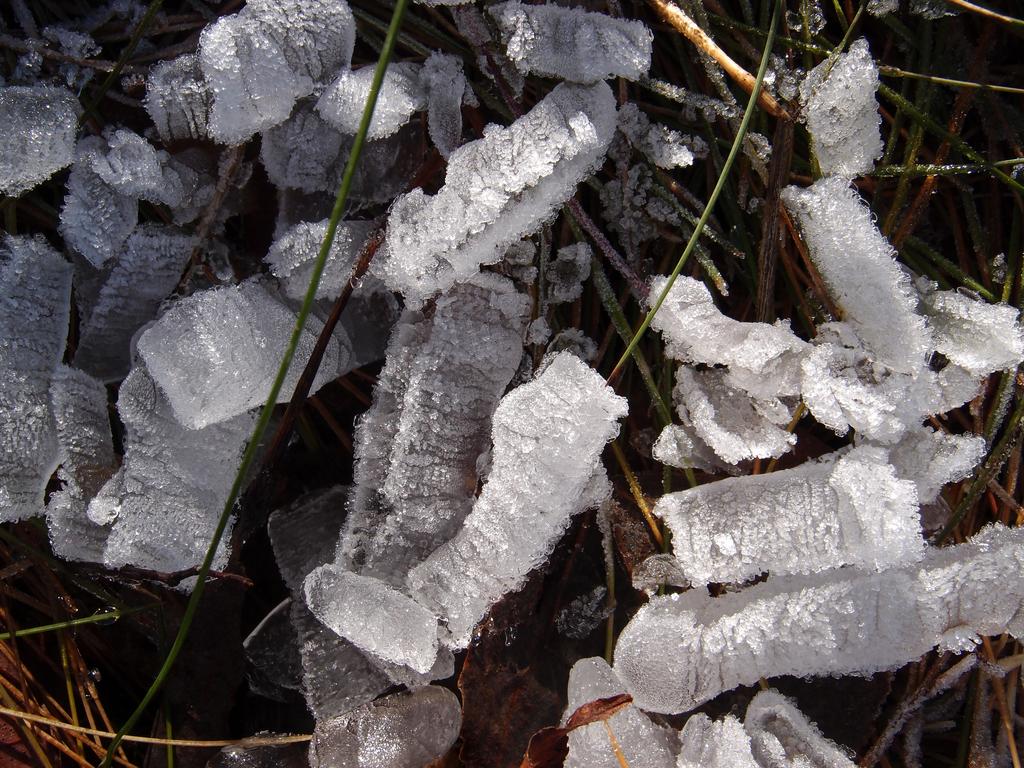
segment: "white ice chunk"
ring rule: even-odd
[[[522,584],[528,573],[545,561],[574,514],[601,500],[608,492],[607,480],[600,476],[599,455],[605,444],[619,432],[617,420],[627,412],[626,400],[614,394],[597,373],[568,352],[559,353],[535,380],[505,395],[494,414],[492,463],[488,480],[459,533],[409,573],[411,594],[447,620],[451,647],[466,647],[475,627],[493,603]]]
[[[240,285],[207,290],[179,301],[141,335],[138,341],[138,350],[154,379],[165,393],[180,423],[191,429],[197,429],[229,419],[263,404],[268,396],[295,322],[295,313],[273,296],[262,283],[250,281]],[[348,366],[350,349],[347,337],[336,329],[311,387],[314,392]],[[288,401],[316,342],[320,324],[311,318],[300,338],[293,362],[280,393],[281,401]]]
[[[46,510],[50,539],[55,554],[65,559],[98,562],[102,561],[109,527],[95,524],[86,514],[87,503],[118,468],[112,441],[106,389],[101,382],[78,370],[61,365],[55,371],[50,391],[61,465],[58,476],[64,486],[50,495]]]
[[[74,95],[66,89],[48,86],[19,87],[19,86],[0,87],[0,122],[4,127],[0,140],[0,193],[14,197],[32,188],[72,162],[80,107]]]
[[[763,768],[754,759],[751,753],[750,739],[739,720],[728,714],[722,720],[712,721],[705,713],[698,713],[689,717],[680,733],[681,745],[677,761],[677,768]]]
[[[767,571],[774,575],[816,572],[848,564],[877,569],[918,560],[924,555],[915,484],[899,479],[880,448],[860,447],[840,457],[765,474],[731,478],[662,496],[653,510],[671,528],[674,554],[684,574],[694,584],[741,582]]]
[[[455,56],[434,52],[425,61],[420,72],[421,85],[427,94],[428,130],[431,139],[442,156],[446,158],[461,144],[462,132],[462,114],[461,109],[468,87],[464,74],[461,60]]]
[[[815,155],[823,175],[847,179],[870,172],[883,149],[880,131],[881,118],[875,96],[878,85],[878,70],[868,48],[867,41],[862,38],[852,43],[848,51],[835,58],[829,57],[808,73],[800,87],[800,96]]]
[[[648,117],[634,104],[629,103],[620,107],[618,127],[632,145],[644,155],[655,165],[663,169],[685,168],[693,164],[694,156],[691,146],[694,140],[663,124],[652,124]]]
[[[123,467],[90,504],[89,516],[97,520],[112,509],[116,515],[103,560],[111,568],[128,564],[170,573],[201,564],[227,497],[244,448],[252,430],[253,418],[249,413],[197,430],[180,426],[167,400],[144,367],[135,367],[119,388],[118,411],[125,428]],[[226,562],[229,535],[225,535],[214,561],[214,568],[222,568]],[[229,391],[222,391],[220,397],[230,397]],[[105,509],[93,511],[94,504]]]
[[[162,140],[166,143],[181,140],[206,138],[211,96],[210,90],[201,73],[198,57],[194,54],[184,54],[176,58],[159,62],[152,68],[147,79],[145,106]]]
[[[138,221],[138,204],[135,198],[116,191],[93,170],[91,159],[101,140],[92,137],[79,143],[79,154],[68,178],[67,190],[60,216],[60,232],[67,245],[96,267],[100,267],[119,254],[125,242]]]
[[[40,237],[4,235],[0,245],[0,521],[15,521],[41,512],[45,487],[58,462],[56,427],[50,407],[51,378],[63,354],[68,331],[72,267]]]
[[[707,471],[730,470],[734,473],[738,471],[736,467],[725,464],[715,453],[695,432],[691,425],[669,424],[661,431],[652,448],[652,457],[661,463],[681,469],[697,469]]]
[[[776,398],[769,400],[748,397],[747,393],[729,386],[728,373],[722,369],[696,370],[684,365],[678,368],[673,395],[681,421],[692,427],[696,435],[724,461],[732,465],[753,458],[776,458],[787,452],[796,442],[796,436],[785,429],[792,416],[788,408]]]
[[[508,246],[537,229],[574,191],[577,184],[595,169],[611,141],[615,123],[615,99],[609,87],[601,82],[590,87],[561,84],[531,110],[508,127],[488,126],[482,139],[460,146],[449,158],[444,187],[432,197],[418,188],[398,199],[391,208],[384,249],[375,264],[388,285],[414,304],[477,273],[480,265],[499,262]]]
[[[984,438],[978,435],[953,435],[938,431],[926,426],[909,432],[890,452],[890,460],[899,476],[915,483],[920,503],[927,504],[935,501],[945,484],[967,478],[986,455],[986,446]]]
[[[318,721],[339,715],[371,700],[392,685],[391,681],[375,663],[353,645],[326,627],[309,610],[304,601],[303,584],[307,574],[332,559],[349,488],[337,486],[305,495],[286,507],[273,512],[268,521],[268,532],[281,576],[292,596],[288,619],[296,636],[300,666],[297,676],[308,705]]]
[[[823,736],[817,726],[804,715],[792,701],[773,690],[765,690],[758,693],[748,705],[744,721],[744,728],[750,739],[751,750],[760,768],[801,768],[805,766],[815,766],[819,768],[855,768],[855,764],[839,746]]]
[[[117,129],[110,134],[105,152],[89,151],[88,156],[92,169],[105,183],[126,196],[154,200],[158,199],[163,182],[162,160],[166,161],[166,153],[161,153],[141,136],[127,129]]]
[[[915,376],[901,373],[871,359],[847,324],[831,323],[820,326],[816,342],[801,363],[801,393],[804,402],[816,420],[839,434],[845,434],[851,427],[864,437],[886,443],[898,441],[908,430],[915,428],[930,414],[942,411],[942,389],[936,373],[923,367]]]
[[[438,652],[436,615],[382,581],[343,570],[333,565],[325,565],[313,571],[305,581],[306,602],[313,614],[330,629],[368,653],[391,663],[405,665],[420,673],[428,673],[433,666]]]
[[[289,119],[265,132],[261,139],[261,160],[272,183],[281,188],[298,189],[308,193],[332,191],[336,188],[347,153],[348,144],[342,134],[329,124],[315,111],[312,102],[302,102],[295,109]]]
[[[908,277],[895,260],[893,248],[874,224],[871,211],[845,179],[824,177],[805,189],[790,186],[782,191],[783,201],[797,219],[810,255],[830,293],[875,359],[898,372],[914,375],[921,369],[933,345],[924,320],[916,311],[917,299]]]
[[[808,577],[777,577],[739,592],[712,598],[703,590],[654,598],[639,611],[620,634],[615,653],[615,669],[640,707],[658,713],[686,712],[722,692],[778,675],[868,675],[916,660],[933,648],[957,652],[972,649],[980,636],[1006,633],[1019,638],[1024,629],[1024,530],[993,526],[982,531],[966,544],[931,550],[922,563],[871,573],[848,567]]]
[[[487,9],[497,22],[509,58],[522,73],[555,77],[574,82],[591,83],[615,77],[638,81],[650,69],[653,34],[642,22],[615,18],[602,13],[588,12],[580,8],[566,8],[555,5],[528,5],[514,1],[492,5]]]
[[[266,259],[272,273],[280,279],[285,295],[294,300],[301,300],[305,295],[319,251],[327,231],[328,219],[318,222],[300,222],[287,231],[270,246]],[[317,298],[337,299],[350,278],[356,259],[374,228],[373,221],[342,221],[338,225],[316,293]]]
[[[313,92],[318,83],[325,83],[350,61],[354,43],[354,19],[345,0],[254,0],[238,13],[222,17],[204,29],[200,38],[199,61],[213,96],[207,132],[216,140],[229,144],[236,144],[285,120],[291,112],[296,100]]]
[[[335,719],[318,721],[310,753],[310,768],[420,768],[445,755],[455,742],[461,727],[461,708],[458,698],[449,690],[436,686],[426,686],[415,691],[393,694],[358,708]]]
[[[145,224],[136,228],[128,239],[125,248],[106,277],[89,312],[81,317],[81,332],[74,360],[75,366],[107,382],[123,379],[130,367],[130,343],[135,333],[154,317],[161,303],[176,287],[186,267],[195,243],[195,238],[174,227],[158,224]]]
[[[521,360],[523,329],[529,309],[529,297],[517,292],[507,278],[482,274],[439,297],[429,322],[410,314],[395,332],[374,396],[374,404],[357,426],[354,500],[341,547],[341,560],[351,569],[403,587],[408,571],[456,533],[474,504],[478,479],[477,462],[489,446],[492,414]]]
[[[1005,304],[991,304],[982,300],[969,297],[957,291],[936,291],[926,291],[921,298],[921,308],[927,318],[934,337],[935,349],[956,365],[979,377],[985,376],[993,372],[1015,368],[1024,358],[1024,332],[1020,326],[1018,308]]]
[[[646,714],[629,704],[604,721],[596,722],[574,729],[568,733],[568,755],[565,761],[566,768],[621,768],[621,763],[612,746],[609,729],[614,736],[618,747],[630,768],[674,768],[673,733],[656,725]],[[577,661],[570,671],[568,685],[568,704],[562,719],[563,726],[578,708],[592,701],[625,693],[625,689],[605,660],[594,656]]]
[[[361,651],[326,627],[314,616],[300,598],[292,601],[291,619],[298,636],[302,673],[302,691],[308,706],[318,722],[323,722],[352,710],[371,701],[392,686],[392,681]]]
[[[695,279],[681,276],[676,280],[651,324],[654,329],[662,333],[668,356],[685,363],[728,366],[727,381],[730,385],[745,390],[753,396],[766,398],[799,393],[799,361],[809,346],[795,335],[782,320],[775,324],[739,322],[718,311],[706,286]],[[656,276],[651,283],[650,296],[652,302],[662,293],[669,279],[664,276]]]
[[[375,139],[384,138],[394,133],[415,114],[426,107],[426,95],[420,81],[420,65],[408,62],[398,62],[388,65],[380,90],[366,138]],[[324,91],[317,104],[316,108],[322,118],[346,135],[356,135],[369,94],[375,67],[366,66],[356,70],[343,70],[336,80]]]

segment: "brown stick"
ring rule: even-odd
[[[754,90],[755,78],[724,51],[679,7],[668,0],[648,0],[649,4],[659,15],[664,20],[720,65],[725,72],[749,94]],[[792,119],[788,112],[769,94],[763,88],[759,95],[758,102],[760,106],[776,118],[788,120]]]

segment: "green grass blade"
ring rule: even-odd
[[[163,664],[150,687],[132,714],[111,741],[101,767],[106,768],[111,765],[112,757],[124,737],[136,724],[145,710],[164,684],[187,638],[200,601],[214,557],[236,501],[265,431],[296,350],[314,299],[338,225],[346,206],[354,175],[365,141],[383,79],[396,42],[408,0],[397,0],[382,51],[375,70],[369,94],[362,117],[345,169],[329,222],[292,335],[269,395],[247,446],[205,557],[197,575],[197,582],[185,610],[180,626]]]

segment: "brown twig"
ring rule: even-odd
[[[358,282],[367,271],[383,239],[383,230],[378,230],[370,238],[364,246],[353,269],[352,275],[335,301],[330,314],[321,331],[311,354],[295,387],[292,397],[270,442],[261,464],[261,470],[266,471],[276,462],[290,437],[297,416],[305,402],[321,361],[338,323]]]
[[[689,40],[703,52],[716,61],[723,70],[749,94],[753,92],[755,85],[755,78],[724,51],[678,6],[668,0],[648,0],[649,5],[658,13],[660,17]],[[761,107],[776,118],[791,120],[791,115],[768,93],[762,89],[759,95],[758,102]]]

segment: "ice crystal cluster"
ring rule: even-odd
[[[573,328],[552,337],[552,317],[579,299],[612,245],[552,247],[549,224],[607,159],[620,171],[599,197],[628,252],[683,210],[657,197],[656,174],[693,164],[708,148],[617,100],[608,80],[647,81],[654,35],[644,24],[578,8],[512,1],[453,13],[457,30],[494,60],[493,79],[517,116],[468,138],[462,108],[480,103],[460,58],[435,51],[388,67],[351,193],[277,402],[286,402],[324,334],[311,393],[358,367],[382,360],[371,403],[355,424],[353,483],[310,492],[270,515],[269,536],[288,595],[244,641],[255,690],[272,697],[300,690],[316,719],[312,766],[419,766],[446,754],[462,727],[459,701],[442,685],[495,606],[545,564],[575,518],[612,502],[602,454],[628,412],[627,402],[588,364],[598,345]],[[852,766],[789,699],[769,690],[754,696],[743,719],[692,714],[678,731],[650,714],[685,714],[722,692],[777,675],[867,674],[896,668],[934,649],[963,652],[988,633],[1024,637],[1024,535],[1018,530],[988,527],[970,541],[941,549],[925,543],[921,508],[936,504],[944,484],[970,476],[987,451],[983,437],[935,430],[938,416],[972,399],[990,373],[1014,369],[1024,357],[1024,338],[1015,308],[947,290],[905,271],[851,182],[881,156],[876,68],[864,40],[809,72],[798,91],[821,179],[781,194],[839,314],[805,341],[786,323],[741,322],[721,312],[703,281],[650,277],[648,305],[665,296],[652,325],[676,367],[672,396],[676,419],[652,443],[655,460],[732,477],[661,496],[652,511],[671,531],[671,547],[632,573],[652,593],[660,580],[682,590],[651,597],[620,633],[612,665],[591,657],[572,667],[563,726],[587,703],[628,693],[632,699],[606,719],[570,729],[566,766]],[[345,0],[251,0],[203,29],[196,50],[153,65],[145,81],[146,129],[83,127],[73,91],[50,83],[0,87],[0,192],[17,197],[69,166],[58,218],[63,254],[43,238],[5,233],[0,246],[0,522],[43,515],[59,557],[182,577],[202,562],[262,405],[268,400],[327,231],[333,194],[354,144],[375,70],[353,66],[356,20]],[[228,235],[227,221],[250,204],[242,193],[258,156],[241,146],[253,139],[277,204],[272,243],[254,269]],[[851,441],[846,447],[776,472],[772,463],[794,450],[794,425],[805,416]],[[445,160],[443,184],[425,189],[413,184],[438,157]],[[528,109],[517,103],[530,74],[547,83]],[[348,300],[333,333],[322,334],[335,299]],[[350,283],[355,266],[373,253],[371,273]],[[213,567],[229,563],[230,525]]]

